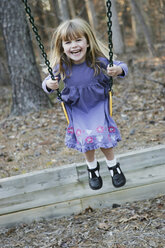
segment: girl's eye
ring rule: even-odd
[[[76,39],[76,41],[81,41],[81,38],[77,38],[79,39]]]
[[[70,41],[65,41],[65,44],[70,44]]]

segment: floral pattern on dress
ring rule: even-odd
[[[77,129],[76,131],[76,135],[79,136],[81,135],[81,129]]]
[[[98,126],[96,129],[96,130],[98,133],[102,133],[104,131],[104,127],[102,126]]]
[[[89,143],[87,144],[92,143],[93,143],[93,137],[89,136],[85,139],[86,143]]]
[[[98,141],[101,142],[103,138],[103,136],[102,135],[98,135],[97,138]]]
[[[116,127],[111,126],[109,127],[108,128],[108,129],[110,133],[114,133],[116,129],[114,128]]]
[[[67,129],[67,133],[72,134],[74,133],[74,131],[73,127],[68,127]]]

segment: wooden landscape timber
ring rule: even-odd
[[[99,160],[101,167],[100,173],[103,179],[103,189],[96,191],[91,190],[88,185],[88,179],[87,175],[86,164],[74,164],[57,167],[2,179],[0,179],[0,226],[9,226],[18,223],[28,223],[46,218],[59,217],[80,213],[87,208],[99,208],[110,207],[114,204],[120,204],[140,200],[147,199],[165,194],[165,145],[161,145],[155,147],[143,149],[133,152],[122,154],[117,157],[127,178],[127,183],[124,187],[117,189],[112,186],[111,178],[105,164],[104,160]]]

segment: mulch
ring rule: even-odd
[[[67,217],[65,217],[58,219],[52,218],[48,220],[43,220],[38,222],[34,222],[30,224],[22,224],[7,228],[0,228],[0,248],[12,248],[16,247],[29,248],[97,248],[164,248],[165,240],[165,196],[161,196],[153,199],[119,205],[113,204],[111,208],[97,209],[88,208],[81,213]]]

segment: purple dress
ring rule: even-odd
[[[67,128],[66,133],[65,143],[67,147],[75,149],[83,153],[93,149],[102,148],[108,148],[117,146],[117,142],[121,140],[120,133],[114,121],[109,114],[108,91],[108,87],[109,77],[102,72],[101,71],[98,75],[94,75],[94,70],[88,66],[87,66],[86,62],[79,64],[73,64],[72,69],[71,76],[65,78],[64,82],[65,86],[62,92],[62,99],[64,100],[69,119],[69,124]],[[114,61],[114,65],[120,65],[124,71],[124,75],[126,75],[128,70],[127,66],[125,63],[118,61]],[[99,58],[102,68],[105,69],[110,62],[105,58]],[[51,77],[49,75],[43,82],[42,86],[45,92],[49,93],[46,87],[46,80]]]

